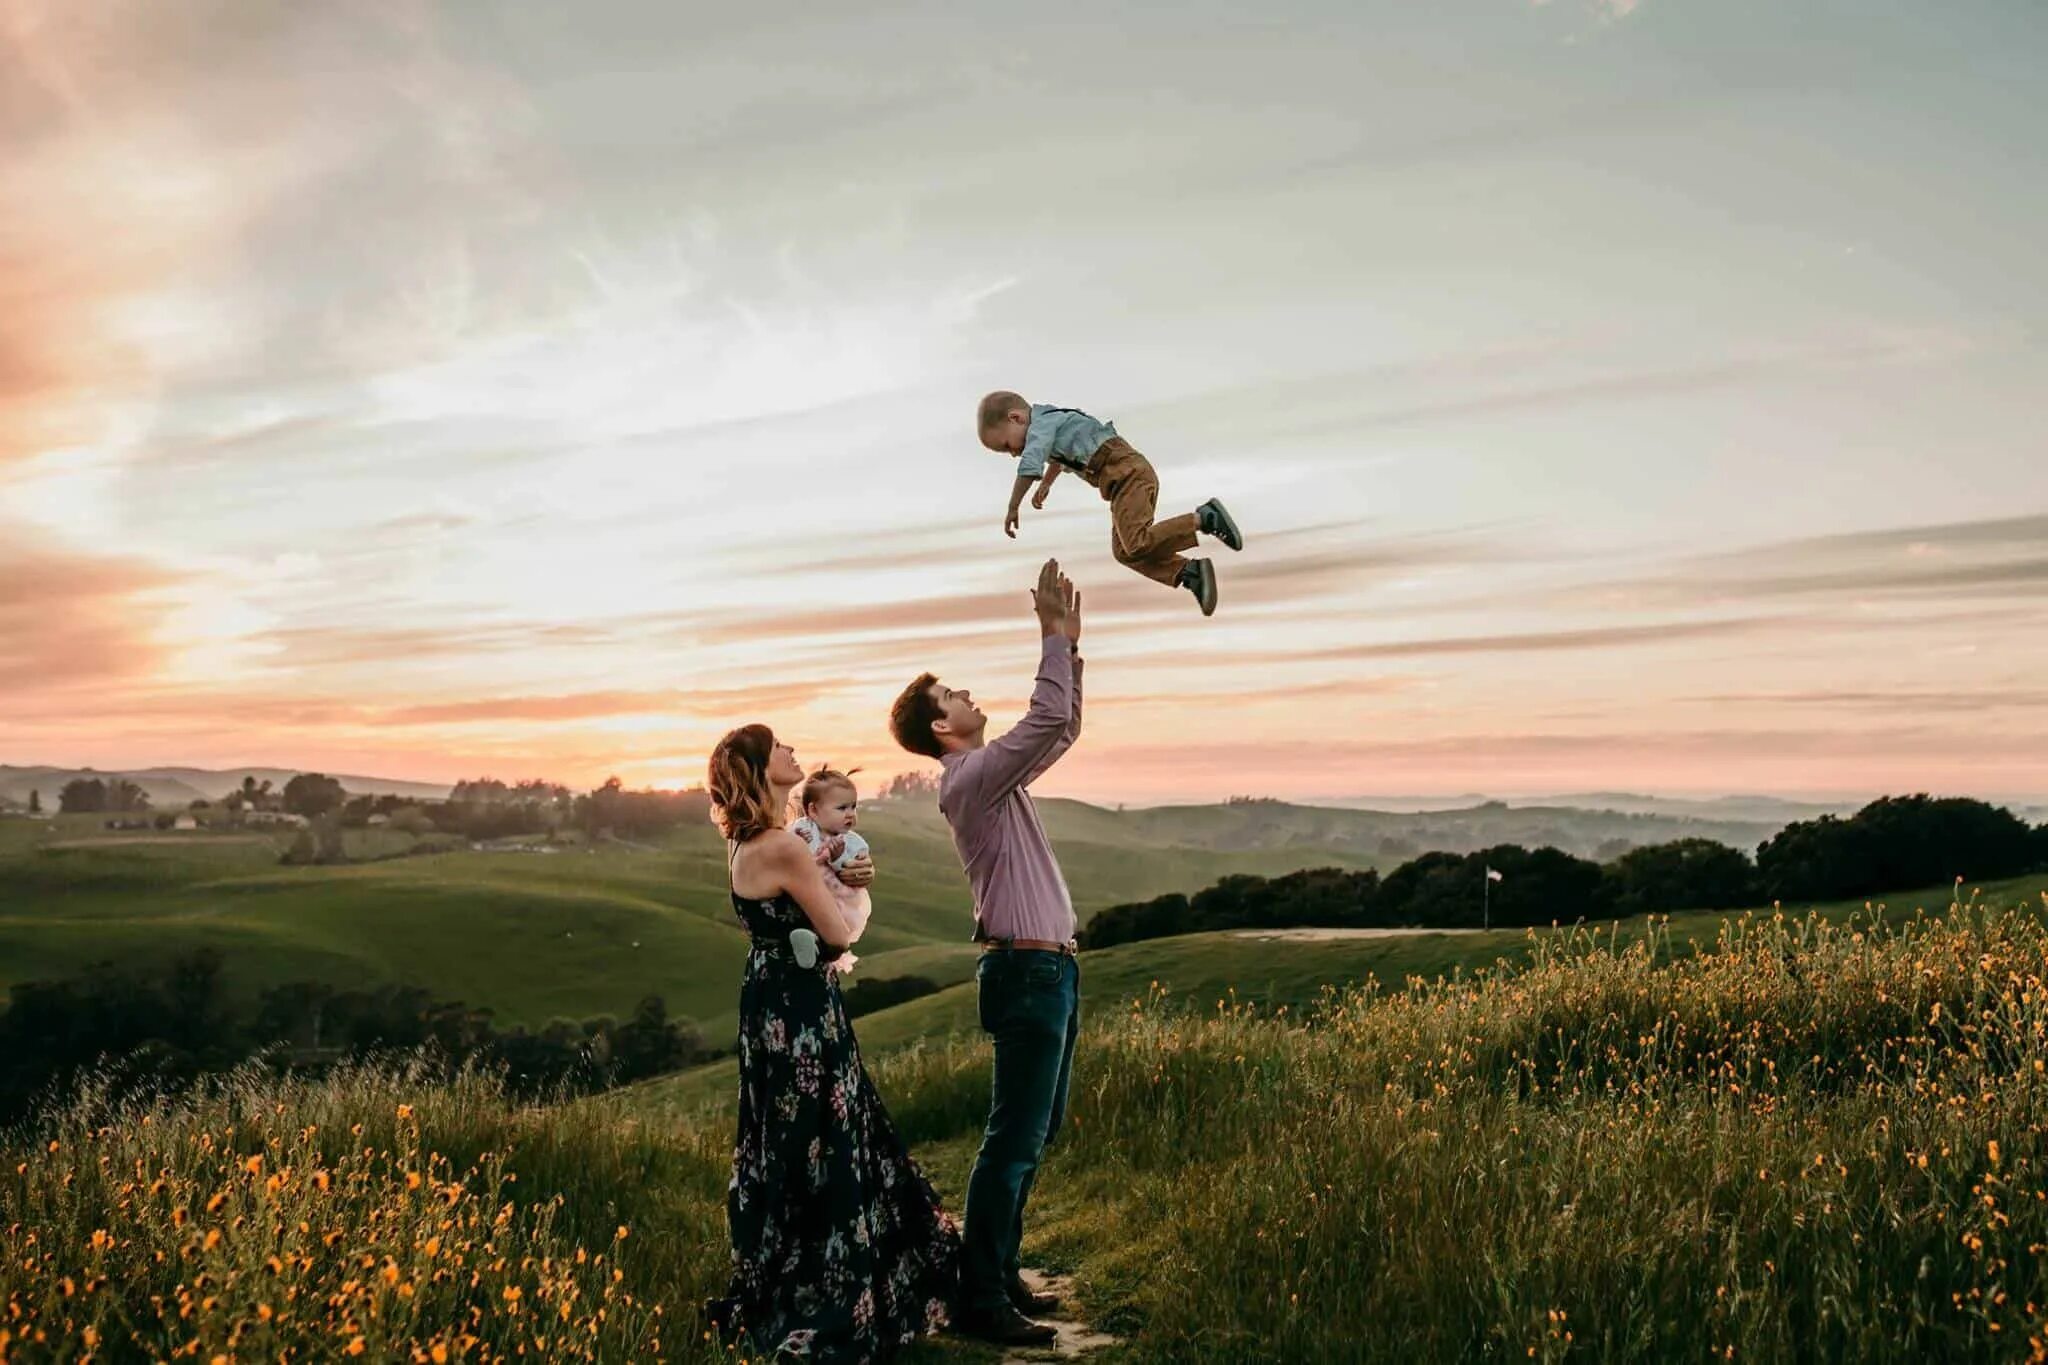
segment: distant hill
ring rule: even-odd
[[[0,796],[25,804],[32,790],[40,790],[45,804],[54,809],[57,794],[65,784],[74,779],[128,778],[148,792],[152,805],[160,809],[184,806],[197,799],[218,800],[240,787],[245,777],[252,777],[259,783],[268,780],[279,790],[294,776],[309,769],[264,767],[215,770],[186,767],[162,767],[120,770],[0,765]],[[393,795],[425,800],[445,799],[450,789],[447,784],[431,784],[352,774],[331,773],[350,794]]]
[[[1513,808],[1567,808],[1635,814],[1783,825],[1825,814],[1848,814],[1868,803],[1866,798],[1848,798],[1832,801],[1800,800],[1765,795],[1741,794],[1707,798],[1677,798],[1625,792],[1583,792],[1520,798],[1491,798],[1476,794],[1457,797],[1365,796],[1338,799],[1329,804],[1351,809],[1369,809],[1395,813],[1438,812],[1470,808],[1496,801]]]
[[[1053,798],[1038,803],[1051,835],[1111,845],[1190,845],[1220,852],[1271,851],[1309,847],[1337,850],[1385,864],[1428,851],[1468,852],[1498,844],[1551,845],[1580,856],[1605,860],[1630,847],[1690,837],[1708,838],[1750,851],[1790,821],[1731,814],[1658,814],[1489,801],[1455,808],[1405,812],[1301,805],[1263,799],[1218,805],[1112,810]]]

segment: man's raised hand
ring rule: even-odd
[[[1072,591],[1072,585],[1061,573],[1056,559],[1047,559],[1041,569],[1036,586],[1031,593],[1033,608],[1038,617],[1044,636],[1067,629],[1068,596]]]
[[[1077,648],[1081,636],[1082,628],[1081,595],[1078,589],[1063,574],[1061,581],[1064,586],[1066,594],[1065,632],[1071,644]]]

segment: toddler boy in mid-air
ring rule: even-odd
[[[1023,496],[1036,484],[1032,507],[1042,508],[1050,486],[1063,470],[1073,470],[1111,504],[1113,557],[1162,585],[1190,590],[1206,617],[1214,612],[1217,600],[1216,574],[1210,559],[1187,557],[1183,552],[1196,546],[1198,532],[1212,536],[1234,551],[1242,549],[1242,535],[1220,501],[1212,498],[1190,513],[1155,522],[1159,485],[1151,463],[1117,434],[1112,424],[1075,409],[1028,403],[1013,391],[995,391],[980,400],[977,434],[986,449],[1018,458],[1019,464],[1004,523],[1005,534],[1015,538]]]

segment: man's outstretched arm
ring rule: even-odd
[[[1042,633],[1040,664],[1027,714],[1006,733],[966,756],[956,770],[963,800],[973,804],[989,805],[1023,784],[1049,761],[1047,756],[1077,725],[1073,641],[1067,630],[1068,611],[1079,601],[1070,581],[1060,574],[1055,560],[1047,560],[1032,596]]]
[[[1067,725],[1059,738],[1034,765],[1021,784],[1028,787],[1062,757],[1079,737],[1082,723],[1083,661],[1078,651],[1082,620],[1080,593],[1076,590],[1071,594],[1063,630],[1069,653],[1072,677],[1071,694],[1071,709]]]

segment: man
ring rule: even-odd
[[[1012,730],[985,742],[986,719],[966,690],[952,690],[927,672],[909,684],[892,708],[891,730],[903,748],[941,761],[940,804],[971,884],[981,960],[977,972],[981,1024],[994,1040],[995,1062],[989,1120],[966,1193],[961,1294],[954,1325],[964,1334],[1007,1345],[1049,1344],[1057,1333],[1026,1315],[1054,1310],[1058,1300],[1031,1293],[1018,1272],[1022,1217],[1042,1156],[1064,1117],[1078,1027],[1078,973],[1074,939],[1076,920],[1066,885],[1026,788],[1074,744],[1081,726],[1080,596],[1053,560],[1045,562],[1032,597],[1042,636],[1040,664],[1028,713]]]

